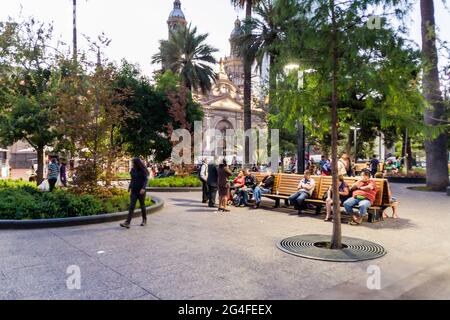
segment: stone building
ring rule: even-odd
[[[244,83],[244,75],[243,60],[238,55],[236,44],[236,38],[243,32],[240,19],[236,19],[235,23],[229,39],[230,45],[230,55],[221,59],[217,79],[211,90],[205,95],[198,93],[194,96],[201,105],[204,111],[203,128],[203,142],[204,156],[211,158],[215,155],[221,156],[224,155],[226,146],[224,139],[225,131],[229,129],[244,131],[243,93]],[[181,4],[179,0],[175,0],[173,9],[167,22],[170,31],[181,25],[185,26],[187,22],[181,8]],[[252,100],[252,128],[263,129],[267,129],[266,113],[258,106],[256,95]],[[211,137],[207,134],[212,132],[213,129],[217,130],[215,150],[211,150],[208,142]],[[239,162],[243,160],[238,156],[234,159]],[[251,78],[258,78],[257,74]],[[254,89],[253,92],[258,91]]]

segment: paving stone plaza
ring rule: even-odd
[[[384,246],[388,253],[380,259],[356,263],[325,262],[305,259],[284,253],[275,244],[283,238],[303,234],[331,234],[332,225],[323,221],[323,216],[303,215],[298,217],[295,211],[284,208],[273,210],[271,201],[264,202],[261,209],[232,208],[231,213],[220,213],[202,204],[200,193],[162,193],[157,195],[166,201],[163,210],[149,216],[148,227],[139,227],[140,219],[135,219],[130,230],[121,229],[116,222],[103,224],[53,229],[27,230],[1,230],[0,235],[0,299],[192,299],[196,300],[251,299],[450,299],[450,198],[444,193],[432,193],[407,190],[404,184],[392,184],[393,192],[399,200],[399,220],[391,219],[377,223],[358,226],[343,225],[343,235],[372,241]],[[68,289],[73,265],[80,271],[79,289]],[[380,274],[379,288],[371,279],[374,270]]]

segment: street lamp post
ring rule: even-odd
[[[303,121],[296,120],[297,136],[297,173],[304,173],[305,169],[305,129]],[[298,64],[289,64],[284,67],[285,74],[288,75],[290,72],[297,71],[298,90],[303,89],[303,72]]]
[[[354,131],[354,150],[355,164],[357,160],[357,132],[362,128],[358,127],[351,127],[350,129]]]

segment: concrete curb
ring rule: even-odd
[[[200,192],[202,191],[202,187],[147,187],[146,190],[150,192]]]
[[[127,211],[122,212],[105,214],[100,215],[81,217],[47,219],[33,220],[0,220],[0,229],[29,229],[52,228],[68,227],[73,226],[93,224],[112,222],[121,220],[125,220],[128,215]],[[164,204],[164,201],[158,197],[152,196],[152,199],[155,203],[155,205],[146,208],[147,214],[151,214],[156,212],[163,208]],[[134,213],[133,217],[140,217],[142,212],[138,208]]]

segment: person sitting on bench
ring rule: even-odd
[[[344,180],[344,175],[339,175],[339,198],[341,206],[348,198],[349,198],[350,194],[349,186],[347,184]],[[331,185],[326,194],[326,216],[324,220],[325,221],[331,221],[332,209],[333,202],[332,191],[332,187]]]
[[[245,183],[244,187],[242,187],[240,192],[241,194],[241,199],[243,199],[243,205],[248,206],[249,195],[248,193],[253,190],[256,186],[256,178],[251,174],[249,169],[245,169]]]
[[[294,194],[289,197],[288,200],[290,205],[294,206],[295,209],[298,210],[298,214],[300,214],[304,204],[304,200],[305,200],[311,197],[315,188],[315,183],[314,179],[311,178],[311,174],[309,170],[304,171],[304,177],[300,182],[297,188],[298,191]]]
[[[270,170],[267,170],[268,174],[255,188],[253,192],[255,200],[255,202],[254,209],[259,208],[261,201],[261,195],[264,194],[268,194],[272,193],[272,189],[274,184],[275,178],[275,177]]]
[[[350,222],[351,225],[357,225],[361,224],[363,217],[368,214],[366,213],[370,207],[374,203],[377,192],[376,185],[375,181],[370,178],[370,174],[371,174],[369,170],[363,170],[361,174],[361,179],[352,185],[351,189],[352,193],[352,197],[348,199],[344,202],[344,206],[347,214],[352,215],[352,219]],[[359,216],[353,212],[353,207],[357,205],[359,206]]]

